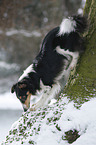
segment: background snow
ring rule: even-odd
[[[7,92],[3,94],[0,94],[0,143],[5,138],[8,132],[9,129],[10,131],[11,125],[21,116],[23,109],[22,111],[22,107],[20,101],[16,98],[15,94],[11,94],[10,92]]]
[[[0,109],[2,110],[7,109],[9,109],[20,110],[18,109],[22,110],[22,107],[20,102],[17,98],[16,95],[9,92],[7,92],[3,94],[0,94]]]

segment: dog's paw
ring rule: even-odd
[[[30,107],[30,111],[36,111],[37,109],[41,107],[39,103],[37,102],[36,104],[32,104],[31,109]]]
[[[36,111],[36,109],[31,107],[29,110],[32,111]]]
[[[30,111],[36,111],[37,109],[36,104],[33,104],[30,109]]]

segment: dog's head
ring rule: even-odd
[[[13,85],[11,89],[11,93],[14,93],[15,92],[17,97],[23,105],[23,107],[24,111],[28,111],[27,110],[30,106],[30,100],[31,94],[30,89],[26,81],[21,81],[23,82],[19,82]]]

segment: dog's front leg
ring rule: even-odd
[[[54,98],[57,93],[59,93],[60,89],[61,88],[59,83],[55,84],[51,87],[53,88],[50,87],[49,89],[44,89],[43,92],[42,96],[38,102],[37,103],[32,105],[30,109],[30,111],[34,111],[37,110],[37,109],[45,106],[48,105],[49,101],[53,98]]]
[[[47,87],[42,90],[42,94],[40,100],[34,104],[33,103],[30,109],[30,111],[34,111],[37,110],[37,109],[42,107],[48,104],[48,100],[50,100],[47,98],[50,98],[50,94],[49,96],[51,89],[51,87]]]

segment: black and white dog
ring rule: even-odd
[[[30,106],[30,96],[33,95],[38,95],[38,94],[42,96],[39,101],[35,104],[33,104],[30,110],[35,110],[38,108],[48,104],[49,100],[53,98],[58,93],[59,93],[62,87],[60,83],[60,80],[68,74],[71,70],[75,68],[80,54],[84,49],[82,36],[81,38],[80,33],[83,33],[86,28],[86,20],[84,17],[80,16],[74,16],[72,17],[66,18],[62,21],[61,25],[55,28],[48,33],[45,37],[42,43],[40,52],[39,53],[33,62],[24,72],[21,76],[16,84],[12,86],[11,92],[13,93],[15,92],[17,96],[23,105],[24,111],[26,111]]]

